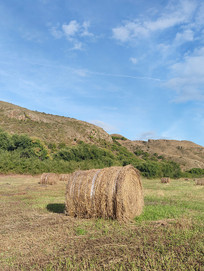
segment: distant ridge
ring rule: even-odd
[[[204,168],[204,147],[201,146],[190,141],[182,140],[183,141],[161,139],[155,140],[151,139],[147,141],[142,141],[118,140],[119,143],[127,148],[129,151],[134,152],[139,149],[152,155],[155,153],[162,156],[166,159],[176,162],[180,165],[182,169],[187,170],[193,168]]]

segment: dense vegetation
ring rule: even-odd
[[[196,178],[199,177],[203,177],[204,175],[204,169],[198,168],[193,168],[185,172],[185,176],[188,177],[192,177]]]
[[[103,147],[87,144],[81,141],[74,146],[68,146],[63,143],[58,144],[54,143],[47,144],[35,138],[31,138],[27,135],[9,134],[0,129],[0,173],[25,173],[38,174],[44,172],[52,172],[67,173],[72,172],[77,169],[86,169],[107,167],[116,165],[123,166],[130,164],[139,169],[144,176],[150,178],[155,178],[165,176],[176,178],[183,176],[192,177],[190,176],[197,177],[204,174],[204,170],[200,169],[193,169],[185,173],[185,174],[181,172],[179,165],[174,162],[166,160],[156,154],[152,155],[153,156],[139,150],[134,154],[130,152],[124,147],[119,144],[115,139],[113,144],[104,141]]]

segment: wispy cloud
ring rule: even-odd
[[[176,35],[175,40],[176,45],[179,45],[186,42],[192,42],[194,39],[194,32],[190,29],[188,29],[182,32],[178,32]]]
[[[155,52],[160,56],[161,60],[155,59],[154,65],[151,65],[151,74],[154,74],[154,71],[161,73],[161,67],[162,67],[169,79],[162,85],[175,91],[175,96],[171,99],[175,102],[200,101],[204,101],[204,53],[203,40],[204,34],[203,30],[204,24],[204,4],[196,0],[180,0],[178,1],[172,0],[161,10],[153,14],[149,14],[149,18],[143,16],[134,20],[129,20],[124,22],[119,26],[112,29],[113,38],[123,43],[130,43],[136,47],[140,44],[145,45],[148,51],[147,57],[154,59]],[[137,64],[137,58],[132,57],[128,59],[134,64]]]
[[[138,63],[138,59],[134,57],[130,57],[129,59],[133,64],[137,64]]]
[[[99,72],[91,71],[87,71],[87,74],[93,74],[103,76],[114,77],[125,78],[134,79],[145,80],[149,80],[154,81],[161,82],[163,81],[159,78],[150,77],[146,76],[135,76],[124,74],[119,74],[107,73]]]
[[[44,40],[44,34],[42,32],[32,29],[26,30],[22,28],[20,29],[19,30],[21,35],[23,39],[31,42],[42,43]]]
[[[59,30],[59,24],[56,25],[58,26],[51,26],[49,30],[50,30],[51,35],[56,39],[59,39],[63,37],[63,32],[62,32],[60,28]]]
[[[50,31],[53,37],[57,39],[62,39],[60,38],[64,37],[73,45],[72,50],[82,50],[84,43],[85,39],[89,38],[94,37],[94,34],[89,31],[90,23],[91,22],[85,21],[82,23],[81,23],[76,20],[73,20],[68,23],[65,23],[61,25],[53,26],[50,27]]]
[[[195,50],[192,55],[188,55],[184,57],[184,60],[176,63],[170,67],[172,78],[167,81],[164,85],[176,91],[177,97],[173,101],[180,102],[184,102],[193,100],[201,101],[199,100],[204,100],[204,46],[198,50]]]
[[[86,69],[72,69],[74,68],[64,66],[64,68],[68,68],[73,71],[72,72],[81,77],[87,77],[93,75],[103,76],[110,77],[127,78],[132,79],[143,80],[147,80],[159,82],[163,82],[165,81],[159,78],[154,77],[142,76],[123,74],[117,74],[105,72],[99,72]],[[62,67],[61,65],[60,67]]]
[[[112,29],[113,34],[113,38],[122,42],[129,42],[138,39],[149,37],[150,34],[157,31],[163,31],[172,27],[183,25],[190,23],[190,19],[191,19],[195,11],[197,6],[195,1],[181,0],[175,4],[175,1],[171,2],[172,4],[165,7],[162,13],[156,19],[152,20],[146,20],[145,18],[141,19],[136,19],[132,21],[128,21],[124,22],[121,26],[116,27]]]
[[[82,25],[82,29],[81,36],[86,37],[86,36],[91,37],[95,36],[94,35],[93,33],[89,32],[88,28],[90,27],[90,22],[86,21],[84,21]]]
[[[148,132],[144,132],[137,136],[136,140],[140,140],[145,141],[149,139],[154,139],[158,138],[155,131],[146,131]]]

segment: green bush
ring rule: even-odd
[[[100,148],[94,145],[90,145],[85,143],[82,143],[78,145],[73,147],[67,147],[63,149],[61,149],[54,154],[54,159],[60,160],[61,159],[67,161],[74,161],[78,162],[86,160],[99,160],[104,161],[104,164],[114,164],[110,161],[114,161],[116,159],[112,152],[106,149]]]
[[[126,140],[128,139],[123,136],[112,136],[112,138],[114,141],[119,140],[127,141]]]
[[[136,167],[141,171],[142,175],[148,178],[155,178],[166,177],[177,178],[181,177],[181,171],[180,166],[176,163],[171,161],[167,162],[160,162],[148,161],[141,164]]]
[[[9,134],[0,130],[0,149],[7,150],[13,149],[13,145],[11,137]]]
[[[204,175],[204,169],[198,168],[193,168],[183,173],[183,177],[190,177],[194,178],[199,177],[203,177]]]
[[[123,166],[131,164],[136,168],[140,170],[142,175],[149,178],[167,177],[178,178],[185,175],[199,177],[204,175],[204,169],[192,169],[186,172],[182,173],[179,165],[175,162],[162,160],[161,162],[157,160],[161,158],[156,153],[151,156],[148,153],[138,149],[135,154],[130,152],[116,141],[111,144],[104,141],[103,144],[104,148],[93,145],[87,144],[82,141],[81,140],[77,146],[69,147],[62,143],[57,146],[55,143],[48,143],[47,145],[38,139],[33,139],[26,135],[10,135],[0,129],[0,173],[25,173],[38,174],[44,172],[51,172],[66,173],[71,172],[77,169],[82,169],[101,168],[113,166]],[[139,158],[138,155],[142,155],[143,159]]]

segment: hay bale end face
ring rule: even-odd
[[[142,211],[144,203],[142,186],[139,173],[133,166],[126,166],[124,167],[113,167],[101,169],[96,169],[84,171],[78,171],[70,175],[67,185],[65,205],[66,205],[66,214],[71,216],[85,218],[98,217],[116,219],[122,221],[126,221],[132,219],[136,216],[140,215]]]
[[[170,178],[168,177],[165,177],[161,178],[161,183],[170,183]]]
[[[56,184],[59,180],[59,175],[54,173],[43,173],[41,176],[40,182],[38,183],[43,184],[47,184],[51,185]]]
[[[204,179],[196,179],[195,183],[196,181],[196,185],[204,185]]]

